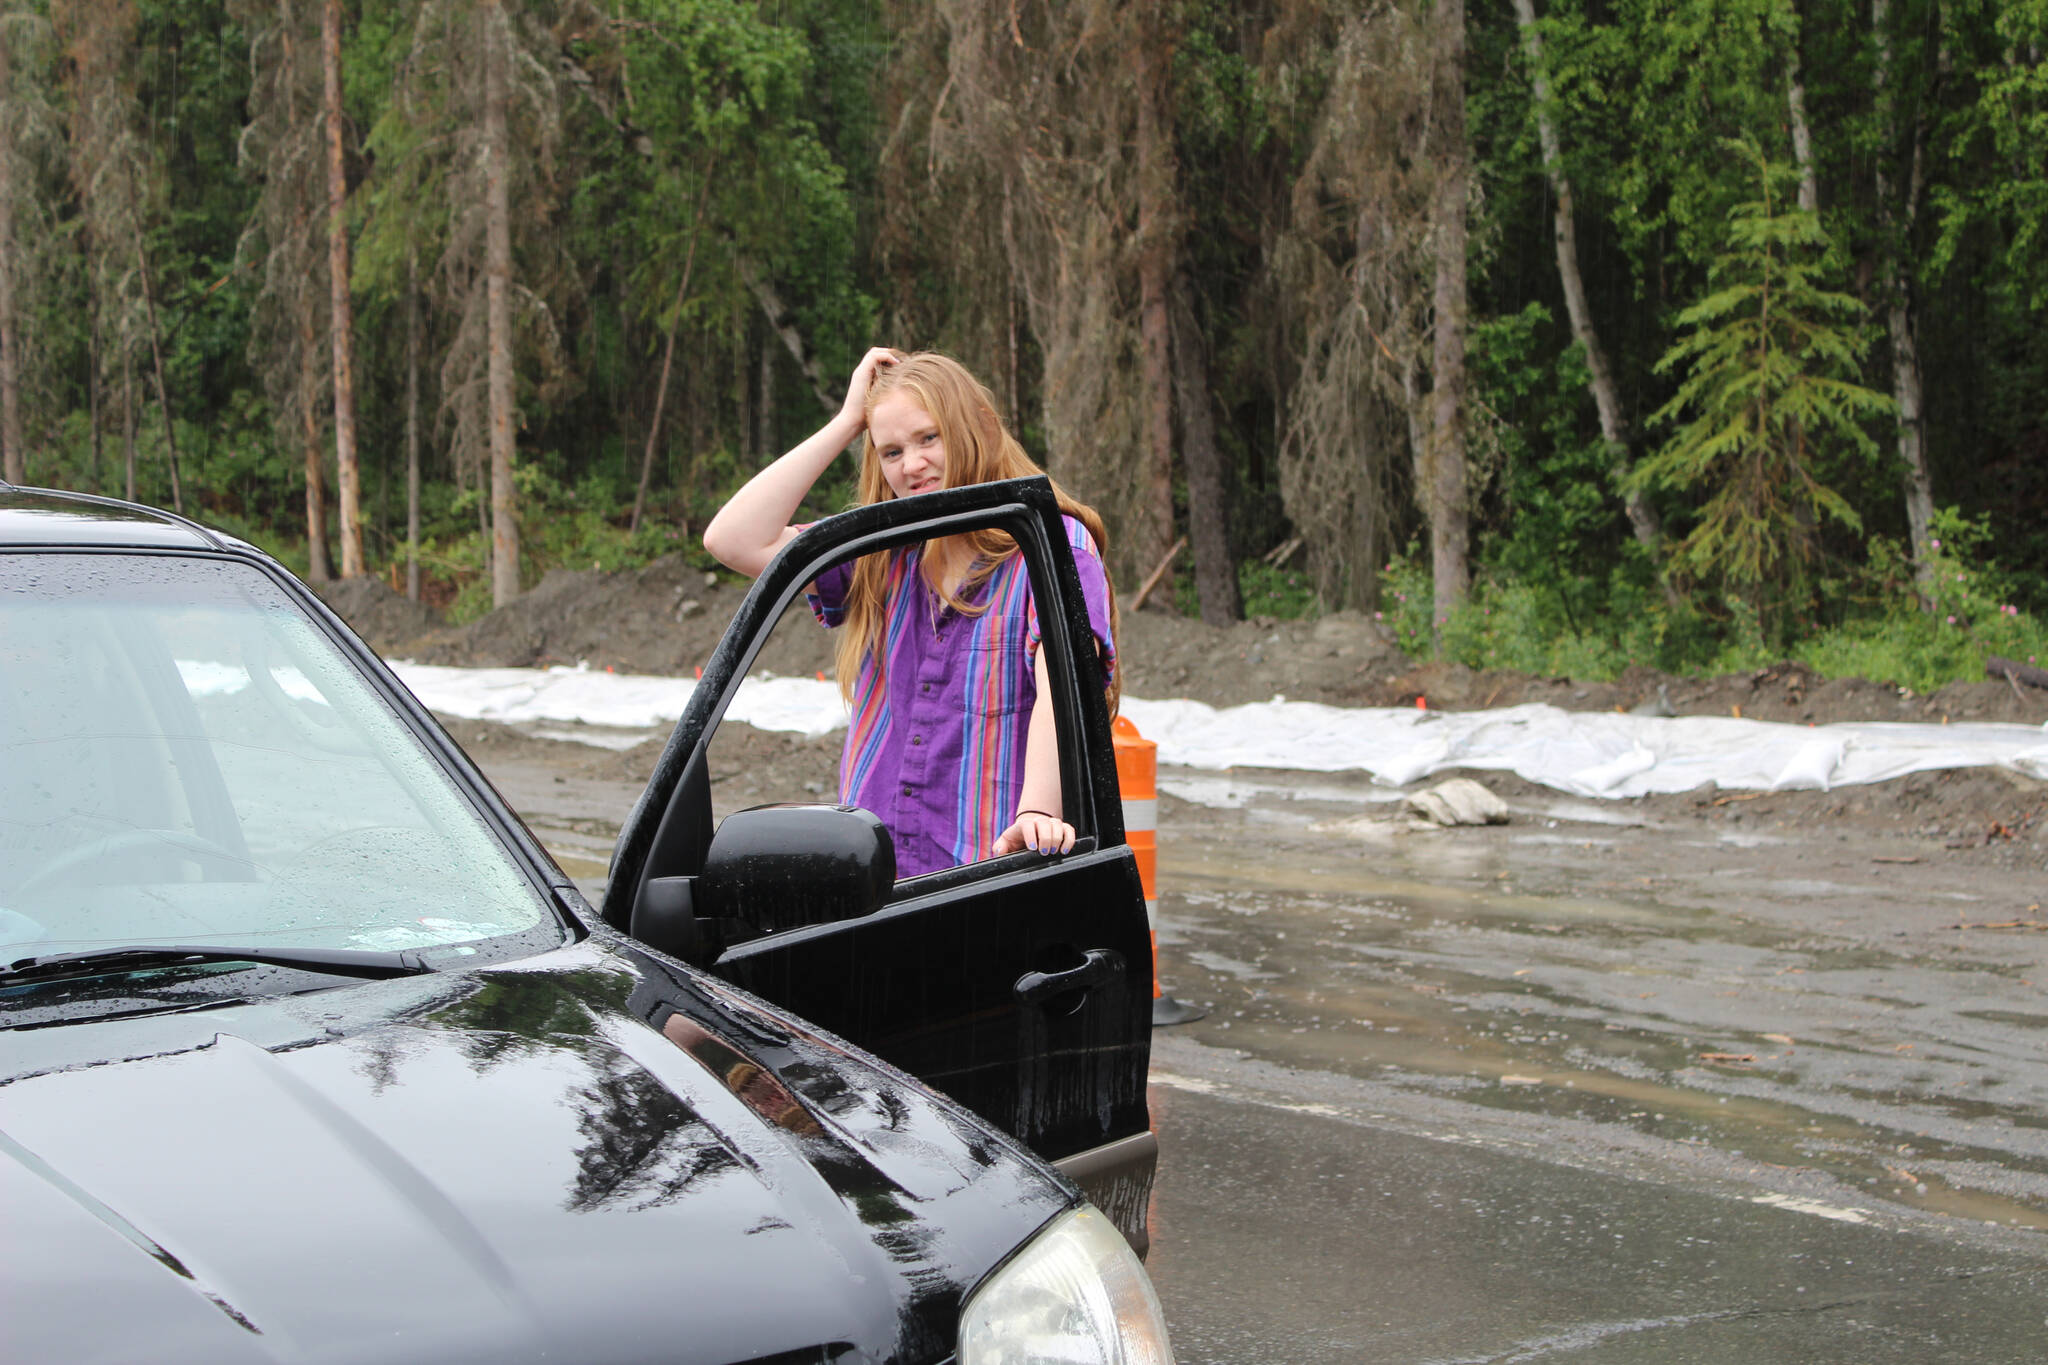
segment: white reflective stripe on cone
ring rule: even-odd
[[[1127,799],[1122,800],[1123,820],[1126,830],[1155,830],[1157,826],[1157,797],[1139,799]]]
[[[1156,933],[1158,920],[1158,899],[1147,899],[1145,903],[1147,912],[1149,929]]]

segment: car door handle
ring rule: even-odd
[[[1021,1004],[1033,1005],[1062,994],[1091,987],[1121,976],[1124,971],[1124,959],[1121,953],[1106,949],[1092,949],[1086,951],[1081,965],[1064,971],[1049,973],[1035,971],[1026,973],[1017,980],[1012,990]]]

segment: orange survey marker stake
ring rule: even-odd
[[[1153,1022],[1155,1026],[1179,1023],[1202,1017],[1207,1009],[1187,1005],[1163,993],[1158,974],[1157,794],[1156,790],[1157,742],[1145,739],[1127,717],[1117,716],[1112,726],[1115,757],[1127,841],[1138,865],[1151,935],[1154,983]]]

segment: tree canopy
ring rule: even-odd
[[[1920,656],[1965,659],[1941,634],[2048,611],[2048,0],[1536,0],[1468,8],[1455,0],[876,4],[874,0],[0,0],[0,447],[6,478],[165,501],[270,546],[305,573],[372,572],[465,615],[506,600],[555,565],[621,567],[674,551],[760,462],[817,426],[865,345],[946,348],[983,377],[1029,449],[1107,516],[1116,581],[1133,589],[1188,539],[1155,602],[1184,612],[1381,611],[1419,647],[1528,668],[1700,667],[1835,631],[1921,641]],[[1959,610],[1936,576],[1967,543],[1984,600]],[[1516,612],[1518,645],[1475,620]],[[821,513],[850,495],[845,477],[816,494]]]

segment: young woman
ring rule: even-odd
[[[893,834],[900,877],[1028,849],[1047,854],[1071,850],[1076,832],[1063,818],[1054,721],[1027,569],[1011,537],[983,530],[866,557],[820,574],[809,599],[821,623],[839,630],[838,679],[852,711],[840,771],[840,800],[876,812]],[[705,549],[734,570],[756,576],[801,528],[790,521],[804,496],[840,452],[862,436],[859,503],[1042,473],[1002,425],[988,390],[948,356],[876,348],[861,359],[838,416],[745,484],[704,530]],[[1055,488],[1096,638],[1103,683],[1114,707],[1117,685],[1114,599],[1103,565],[1104,532],[1099,516]]]

